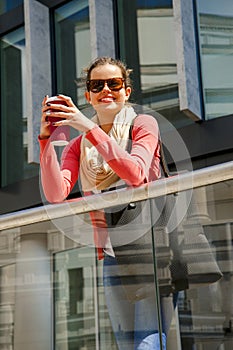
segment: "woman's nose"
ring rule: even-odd
[[[105,91],[111,91],[111,90],[108,86],[107,82],[106,81],[102,90]]]

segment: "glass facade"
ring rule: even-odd
[[[204,96],[205,110],[206,119],[210,119],[231,114],[233,107],[233,84],[232,77],[230,73],[233,65],[233,9],[231,0],[223,0],[220,2],[217,0],[210,1],[206,0],[197,0],[198,23],[200,46],[200,53],[202,73],[203,92]]]
[[[0,43],[0,57],[1,69],[0,73],[1,81],[1,187],[29,178],[38,174],[38,166],[32,164],[28,164],[28,158],[27,154],[28,148],[26,106],[27,100],[26,71],[25,44],[25,35],[24,28],[22,27],[2,37]]]
[[[125,59],[128,64],[134,71],[135,102],[149,106],[158,111],[167,118],[177,127],[182,127],[191,123],[189,119],[179,111],[178,86],[176,62],[176,42],[173,18],[172,1],[130,1],[129,8],[126,1],[118,3],[120,40],[119,49],[121,58]],[[232,5],[230,0],[226,0],[220,4],[217,0],[213,2],[197,0],[197,5],[199,38],[200,44],[200,54],[205,113],[205,118],[209,119],[232,114],[232,80],[229,72],[232,66]],[[134,15],[137,19],[137,29],[135,37],[131,40],[129,30],[132,25]],[[121,13],[129,11],[126,22],[122,19]],[[134,68],[139,65],[140,70]]]

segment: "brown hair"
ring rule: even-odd
[[[126,87],[130,86],[132,89],[132,85],[131,80],[129,76],[132,71],[131,69],[127,69],[125,64],[121,61],[117,59],[116,59],[106,56],[95,59],[87,68],[86,68],[83,70],[86,76],[85,78],[87,83],[88,80],[90,80],[92,70],[97,67],[102,65],[109,64],[117,66],[121,69],[123,79],[125,80],[125,87]]]

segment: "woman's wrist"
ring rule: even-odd
[[[90,132],[93,128],[97,126],[97,124],[90,120],[89,119],[87,123],[86,123],[84,132],[86,133]]]
[[[41,135],[40,133],[39,138],[41,140],[49,139],[50,137],[50,135]]]

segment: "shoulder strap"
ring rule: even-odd
[[[170,176],[169,171],[169,169],[166,160],[163,145],[160,134],[159,137],[160,153],[160,164],[163,171],[165,177],[168,178]],[[129,140],[132,140],[132,132],[134,124],[134,121],[133,121],[130,127],[129,132]]]

